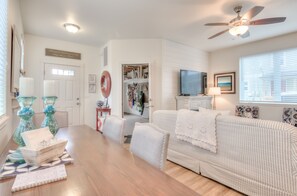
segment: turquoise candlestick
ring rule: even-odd
[[[21,147],[26,146],[21,135],[21,133],[35,129],[35,125],[33,123],[32,118],[34,114],[34,112],[32,108],[32,105],[36,97],[24,97],[20,96],[16,98],[21,108],[20,109],[16,114],[20,117],[20,121],[18,126],[15,131],[13,136],[13,140],[17,143],[20,148]],[[12,162],[16,162],[23,163],[25,162],[23,157],[19,149],[19,148],[15,151],[15,152],[7,156]]]
[[[42,122],[41,127],[49,127],[50,132],[55,136],[58,131],[59,128],[56,120],[54,116],[54,115],[56,111],[54,107],[55,102],[57,99],[57,97],[55,96],[47,96],[42,98],[45,105],[44,111],[45,117],[44,121]]]
[[[21,108],[17,113],[17,114],[20,118],[20,121],[18,126],[15,131],[13,136],[13,140],[21,147],[25,146],[25,144],[21,136],[21,133],[35,129],[35,125],[33,123],[32,118],[34,114],[34,112],[32,108],[31,107],[36,97],[23,97],[19,96],[18,98],[17,96],[17,101],[18,101]]]

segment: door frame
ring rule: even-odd
[[[44,60],[42,61],[43,75],[43,80],[45,80],[45,64],[54,64],[64,66],[69,66],[78,67],[80,72],[79,75],[79,93],[80,103],[79,116],[80,120],[79,124],[82,125],[84,124],[84,117],[83,113],[85,106],[83,93],[85,89],[84,88],[84,68],[83,64],[76,63],[71,61],[68,62],[64,60],[63,61],[55,60]]]
[[[149,86],[149,104],[153,104],[151,102],[153,96],[152,95],[152,83],[151,79],[152,67],[151,68],[152,64],[149,62],[137,62],[133,61],[135,62],[123,62],[119,65],[121,65],[121,111],[121,116],[124,117],[124,102],[123,104],[124,96],[124,88],[123,90],[124,82],[123,71],[124,71],[123,67],[126,65],[139,65],[144,64],[148,65],[149,71],[149,75],[148,80]],[[149,108],[149,122],[151,122],[152,118],[152,110],[150,106]]]

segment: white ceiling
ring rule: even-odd
[[[162,38],[167,39],[188,45],[207,51],[212,51],[223,48],[250,42],[292,32],[297,31],[297,0],[187,0],[20,0],[24,27],[26,33],[53,38],[85,44],[97,46],[101,46],[111,39],[158,38]],[[243,5],[243,13],[254,6],[257,5],[265,6],[265,9],[253,19],[259,19],[269,17],[287,16],[287,20],[283,23],[270,25],[256,26],[250,28],[251,36],[245,39],[232,37],[229,32],[212,40],[206,39],[216,33],[225,29],[227,27],[210,27],[204,26],[205,23],[216,22],[228,22],[236,16],[232,8],[237,5]],[[76,34],[70,34],[64,30],[63,25],[66,21],[78,24],[82,29]]]

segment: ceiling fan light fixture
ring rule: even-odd
[[[66,30],[71,33],[77,33],[80,29],[80,27],[78,25],[70,23],[66,23],[63,25]]]
[[[229,33],[234,36],[237,36],[242,35],[246,33],[248,31],[249,27],[245,25],[241,25],[239,26],[235,26],[229,29]]]

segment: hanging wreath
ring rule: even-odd
[[[106,98],[108,98],[110,94],[111,88],[111,77],[108,71],[104,71],[101,76],[101,89],[102,95]]]

